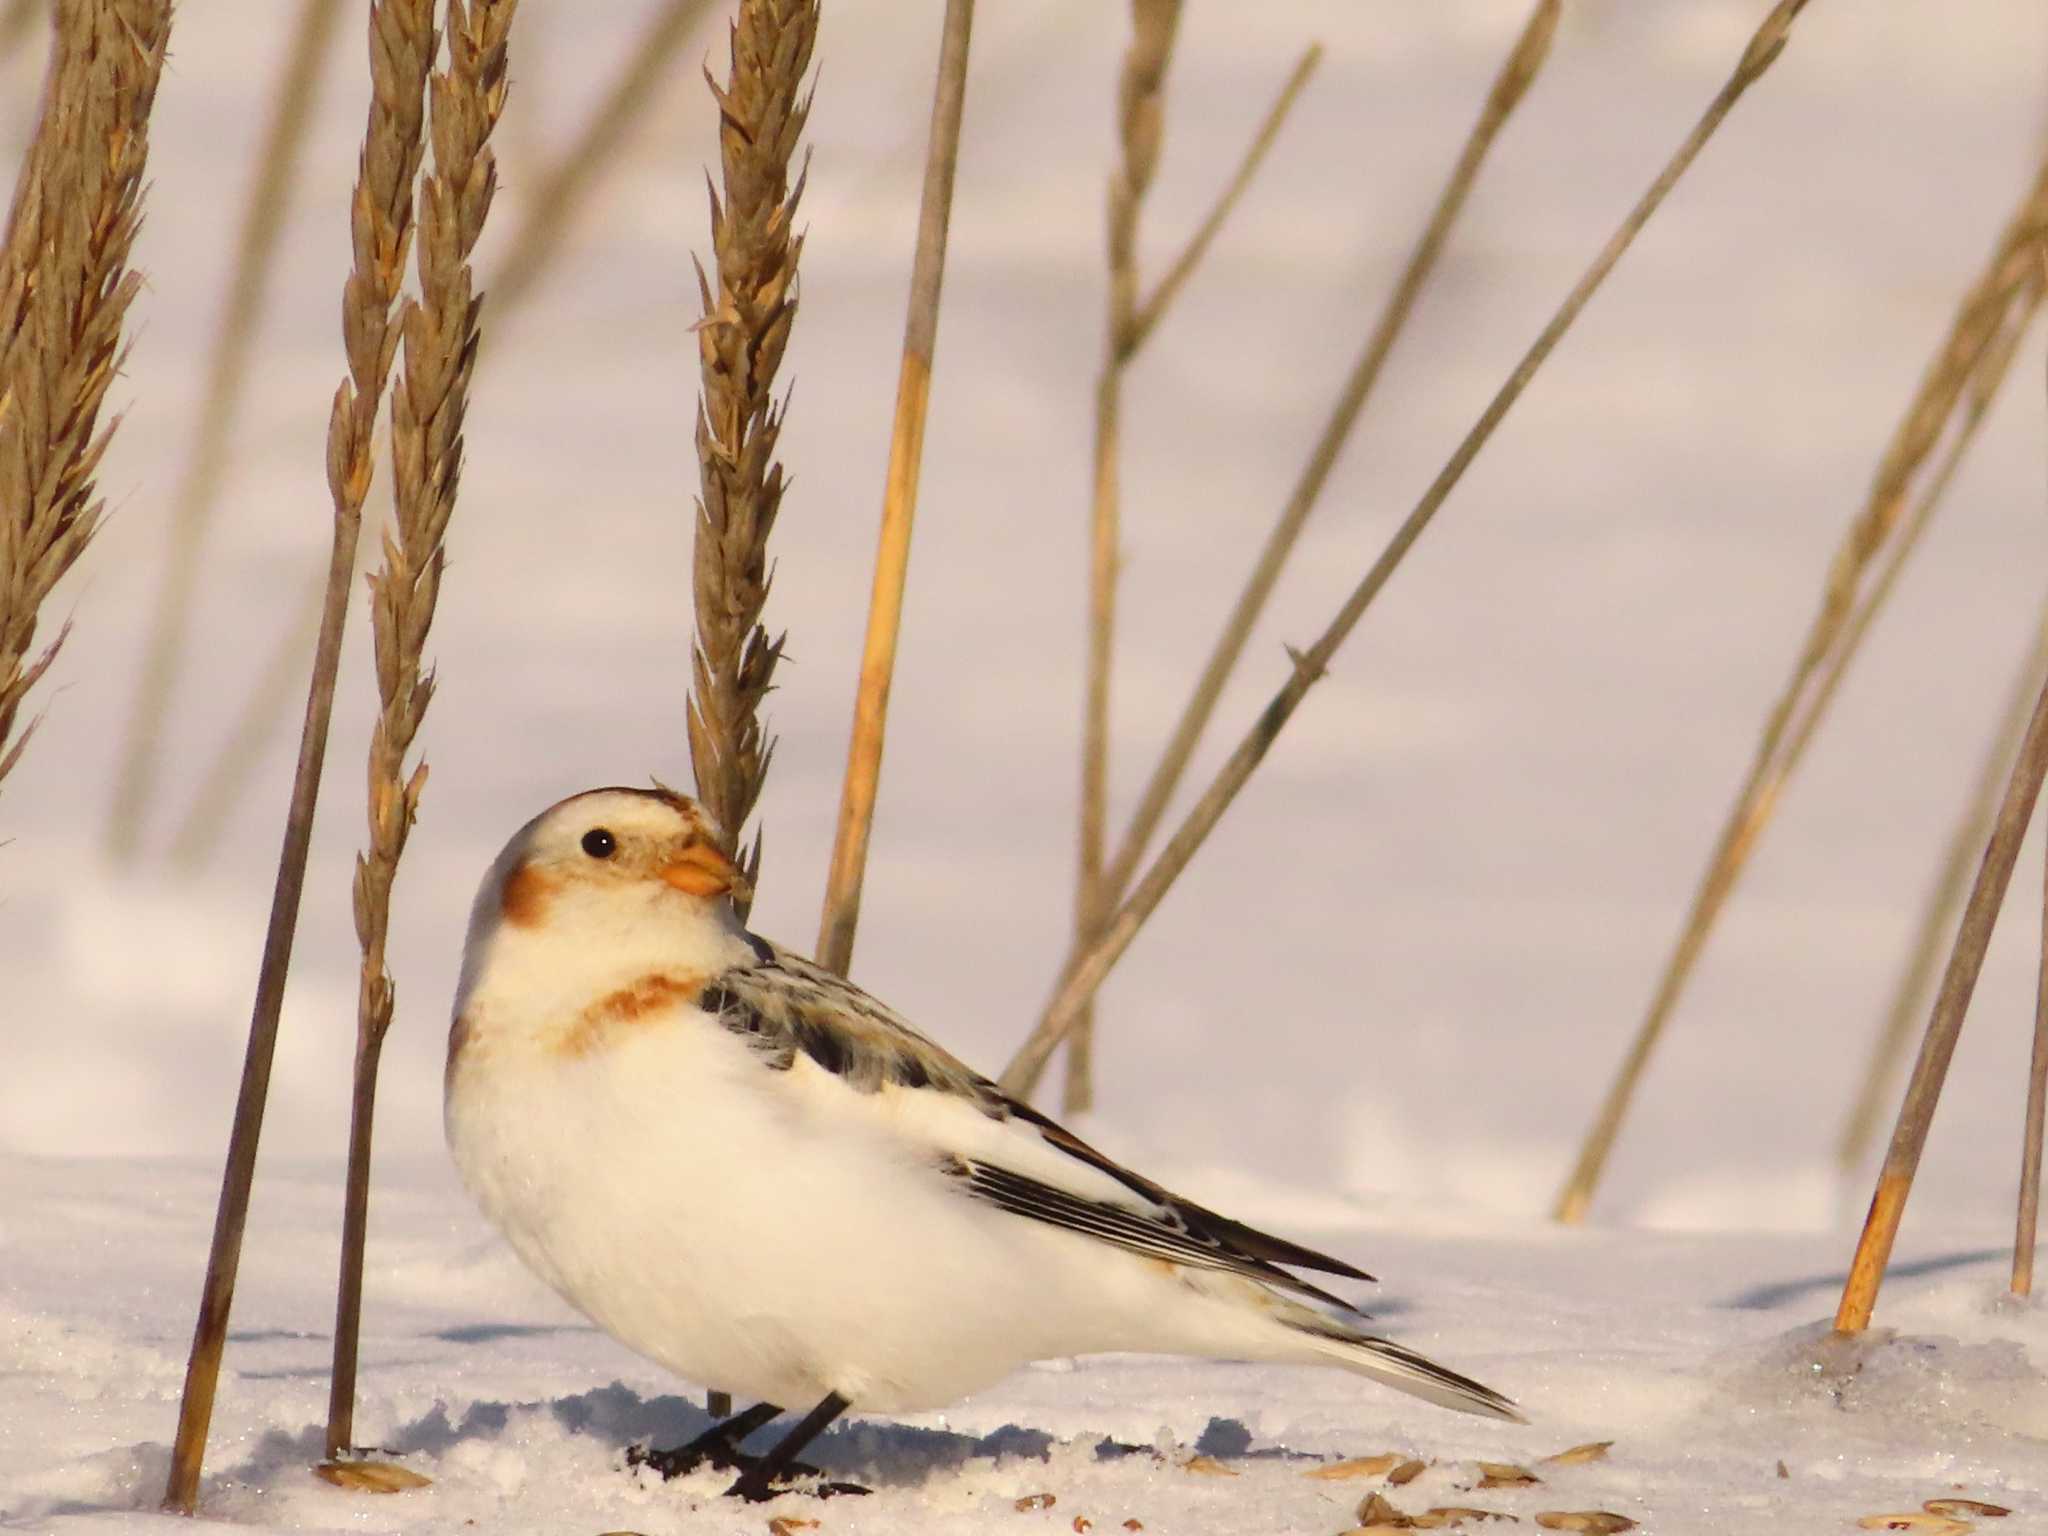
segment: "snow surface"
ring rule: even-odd
[[[1962,1487],[2048,1529],[2043,1313],[2000,1302],[2034,963],[2023,920],[1995,944],[1880,1309],[1888,1329],[1853,1377],[1810,1368],[1868,1184],[1834,1174],[1829,1149],[1923,890],[2042,599],[2041,355],[2036,338],[1702,965],[1620,1145],[1599,1226],[1559,1233],[1536,1221],[1636,1017],[1824,568],[1957,296],[2031,173],[2042,126],[2048,14],[2026,0],[1809,6],[1789,49],[1677,193],[1499,434],[1106,991],[1101,1104],[1087,1128],[1105,1147],[1216,1206],[1323,1244],[1385,1277],[1372,1306],[1401,1337],[1522,1398],[1527,1430],[1467,1421],[1331,1374],[1132,1359],[1032,1370],[939,1419],[856,1423],[819,1458],[884,1491],[817,1510],[827,1533],[926,1519],[1064,1530],[1339,1530],[1368,1484],[1323,1484],[1276,1454],[1414,1452],[1438,1464],[1393,1500],[1537,1511],[1609,1507],[1660,1531],[1844,1528]],[[305,1471],[322,1417],[356,964],[348,874],[370,712],[359,612],[285,1022],[205,1512],[273,1529],[760,1529],[753,1515],[711,1507],[712,1483],[645,1486],[621,1453],[701,1423],[686,1386],[642,1366],[539,1291],[455,1189],[439,1147],[439,1053],[469,891],[504,836],[543,803],[593,783],[682,780],[693,389],[689,250],[703,247],[700,92],[676,90],[635,139],[567,261],[525,311],[490,329],[434,649],[433,771],[400,887],[359,1422],[436,1481],[384,1499],[339,1493]],[[77,628],[40,695],[43,730],[0,797],[0,1522],[31,1529],[152,1528],[233,1094],[292,745],[265,746],[220,854],[184,869],[162,853],[243,695],[325,561],[324,410],[341,368],[334,319],[363,102],[358,55],[338,59],[317,122],[202,594],[197,657],[175,700],[147,858],[115,869],[102,851],[136,667],[267,80],[289,29],[249,24],[272,7],[186,5],[161,99],[143,255],[150,281],[104,481],[115,515],[58,600]],[[1124,9],[1091,0],[981,9],[922,510],[857,977],[978,1065],[996,1067],[1030,1021],[1065,945],[1071,872],[1090,384],[1101,324],[1101,191]],[[1190,6],[1170,85],[1164,158],[1144,234],[1155,271],[1205,205],[1301,46],[1320,39],[1325,61],[1268,169],[1132,375],[1115,785],[1127,804],[1525,9],[1517,0]],[[1763,0],[1584,0],[1493,163],[1263,626],[1201,761],[1213,767],[1321,624],[1719,81]],[[814,924],[861,631],[938,6],[844,0],[828,9],[773,621],[790,628],[758,925],[803,947]],[[620,0],[591,16],[527,0],[497,243],[653,0]],[[1456,1493],[1478,1457],[1518,1460],[1614,1437],[1614,1454],[1536,1489]],[[32,63],[0,66],[0,150],[12,152],[33,97]],[[1103,1439],[1171,1448],[1099,1459]]]

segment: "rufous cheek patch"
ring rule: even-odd
[[[624,987],[604,995],[577,1015],[556,1041],[556,1053],[570,1057],[583,1057],[615,1041],[622,1033],[658,1020],[676,1006],[694,1003],[702,991],[704,977],[690,974],[651,973]]]
[[[521,862],[508,876],[501,891],[500,908],[504,920],[515,927],[530,928],[539,924],[544,918],[556,889],[555,885],[532,862]]]

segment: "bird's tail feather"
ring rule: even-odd
[[[1450,1409],[1517,1422],[1528,1422],[1511,1400],[1489,1388],[1392,1341],[1355,1332],[1333,1319],[1314,1315],[1313,1321],[1289,1321],[1289,1325],[1310,1336],[1318,1353],[1337,1364],[1419,1398]]]

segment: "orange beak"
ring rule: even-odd
[[[733,863],[714,845],[707,841],[693,841],[658,873],[665,884],[693,896],[710,897],[730,893],[743,900],[751,895],[750,887]]]

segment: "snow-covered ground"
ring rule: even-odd
[[[1957,295],[2030,175],[2041,145],[2048,14],[2027,0],[1820,0],[1449,503],[1105,993],[1101,1104],[1088,1129],[1105,1146],[1221,1208],[1334,1248],[1385,1277],[1375,1309],[1398,1335],[1516,1394],[1537,1422],[1528,1431],[1464,1421],[1362,1387],[1353,1378],[1173,1362],[1033,1370],[957,1410],[901,1429],[879,1421],[837,1432],[819,1454],[885,1490],[817,1511],[828,1531],[974,1521],[1151,1529],[1338,1531],[1368,1486],[1300,1476],[1303,1463],[1260,1451],[1437,1462],[1396,1505],[1473,1504],[1517,1512],[1607,1508],[1661,1531],[1843,1528],[1852,1518],[1959,1491],[2011,1505],[2015,1529],[2048,1512],[2048,1342],[2039,1310],[1998,1302],[2007,1241],[2034,963],[2028,921],[1993,948],[1878,1319],[1899,1333],[1848,1380],[1807,1368],[1867,1191],[1829,1152],[1923,889],[2042,600],[2042,355],[2037,337],[1706,958],[1583,1232],[1537,1220],[1646,994],[1828,558]],[[433,1487],[384,1500],[337,1492],[306,1472],[323,1413],[355,947],[347,909],[371,686],[352,653],[331,764],[217,1424],[207,1513],[271,1528],[755,1528],[749,1515],[704,1513],[708,1485],[646,1487],[620,1469],[631,1441],[691,1430],[700,1399],[583,1327],[514,1266],[456,1190],[438,1145],[441,1025],[475,878],[509,830],[573,789],[658,775],[684,783],[693,297],[707,103],[686,80],[635,138],[562,269],[494,329],[489,315],[452,562],[435,631],[434,772],[400,886],[359,1425]],[[34,1529],[130,1526],[154,1518],[245,1024],[292,748],[281,734],[257,763],[218,856],[197,871],[163,855],[220,737],[325,556],[321,437],[340,359],[334,323],[363,67],[352,44],[325,86],[210,563],[196,655],[174,704],[146,859],[115,869],[103,854],[115,746],[129,710],[172,500],[263,102],[285,28],[271,6],[186,5],[161,98],[126,415],[102,480],[115,508],[78,575],[59,596],[77,627],[40,700],[40,735],[0,795],[0,1520]],[[1091,373],[1099,350],[1102,187],[1123,8],[1090,0],[982,9],[887,779],[855,973],[970,1061],[999,1067],[1043,998],[1068,926]],[[1300,48],[1325,46],[1321,72],[1231,229],[1133,372],[1115,782],[1125,804],[1169,724],[1523,12],[1519,0],[1190,6],[1174,64],[1160,180],[1145,214],[1154,271],[1204,207]],[[1726,72],[1764,0],[1584,0],[1506,138],[1263,627],[1202,762],[1214,766]],[[829,840],[879,498],[938,6],[844,0],[827,10],[773,617],[789,629],[759,926],[807,944]],[[527,2],[495,244],[652,1]],[[1612,1437],[1613,1454],[1542,1486],[1460,1492],[1476,1460],[1533,1460]],[[0,70],[0,149],[27,120],[34,69]],[[1098,1459],[1104,1437],[1171,1453]]]

